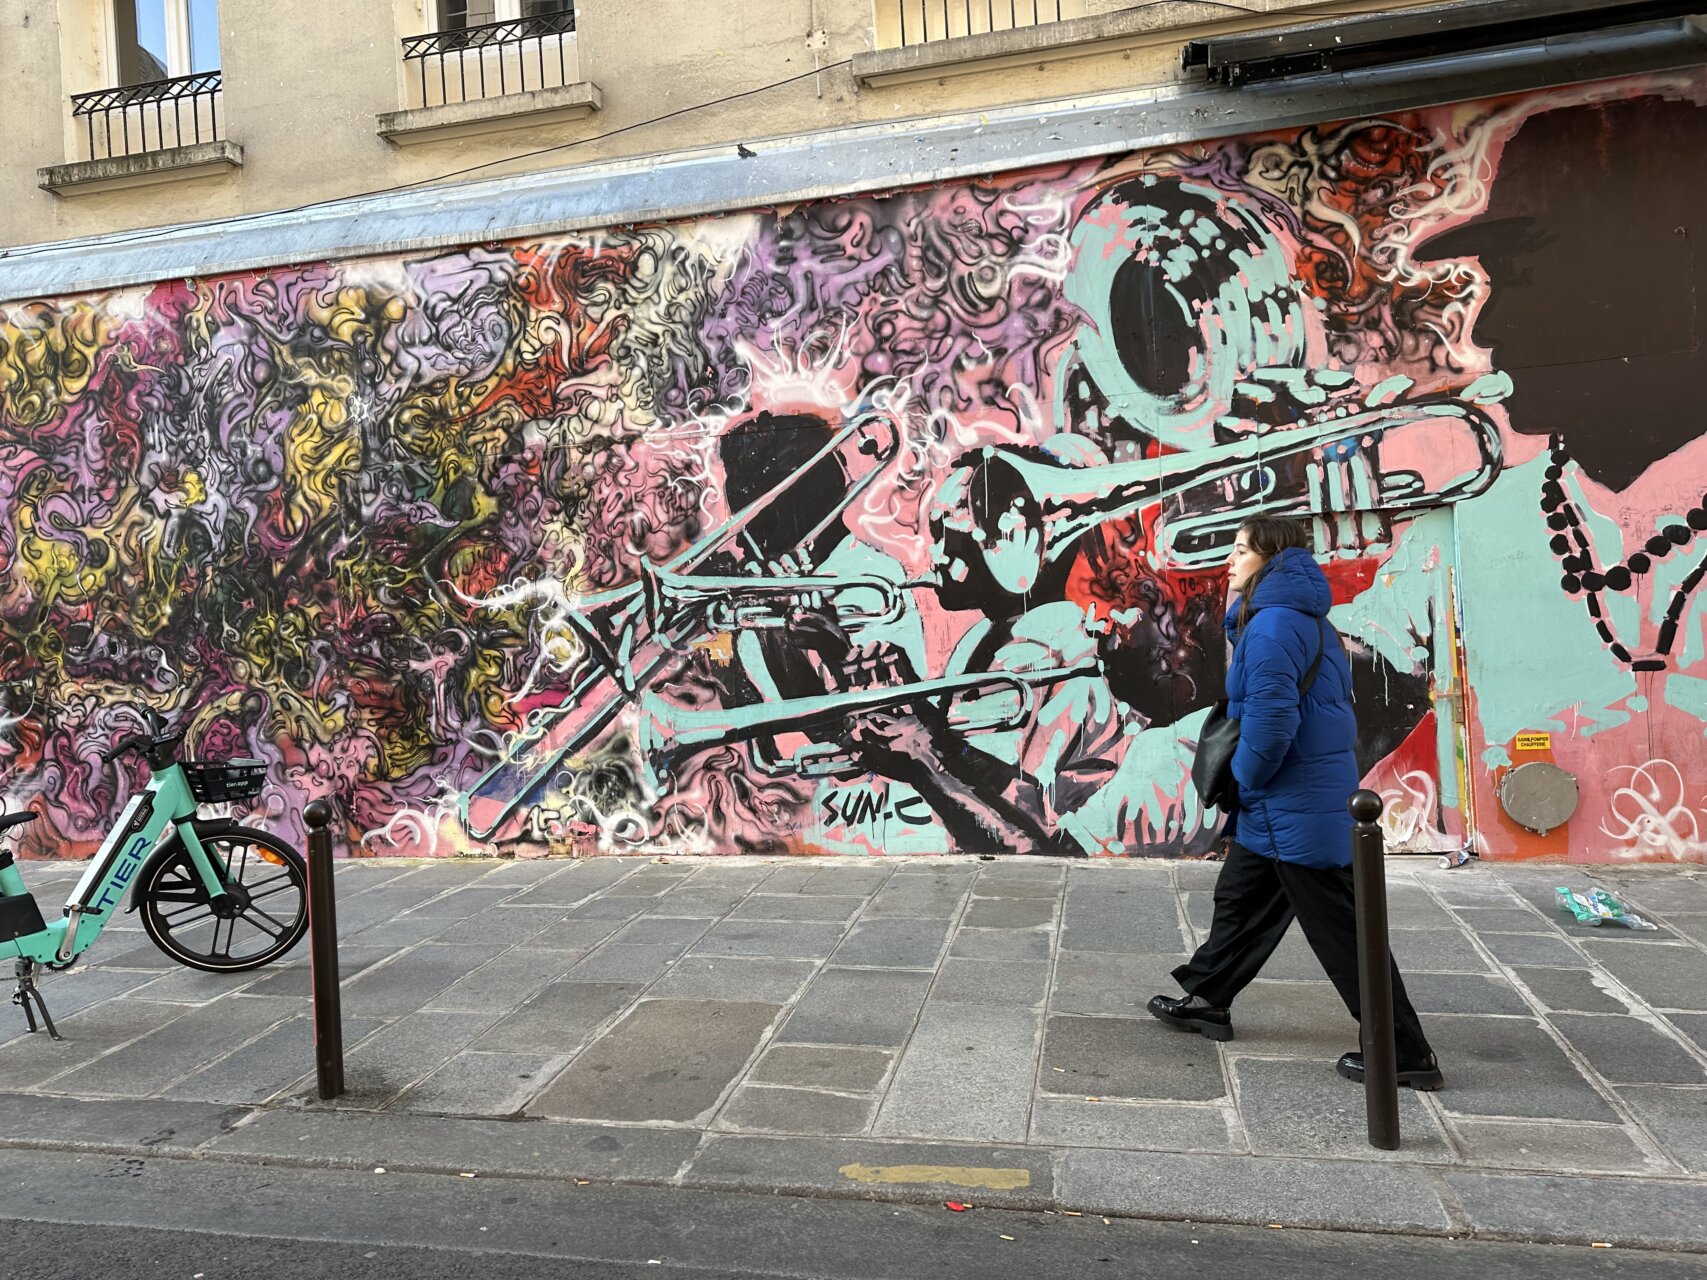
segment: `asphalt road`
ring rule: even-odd
[[[434,1280],[501,1275],[507,1280],[732,1280],[736,1277],[809,1277],[813,1280],[1025,1280],[1242,1275],[1281,1280],[1397,1275],[1409,1280],[1576,1280],[1580,1277],[1707,1277],[1707,1255],[1337,1232],[1201,1225],[976,1209],[957,1214],[942,1207],[486,1178],[462,1183],[466,1209],[449,1221],[441,1200],[411,1193],[417,1179],[387,1181],[380,1219],[370,1196],[314,1194],[319,1170],[228,1166],[232,1196],[224,1205],[200,1196],[136,1197],[144,1182],[168,1192],[185,1162],[83,1157],[111,1168],[98,1180],[52,1178],[63,1157],[42,1151],[41,1179],[8,1179],[0,1205],[0,1272],[10,1280],[66,1280],[89,1274],[108,1280],[296,1280],[333,1274],[368,1280]],[[293,1202],[304,1207],[296,1219],[275,1210]]]

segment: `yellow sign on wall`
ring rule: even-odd
[[[1543,751],[1551,749],[1551,733],[1538,732],[1517,733],[1515,740],[1515,749],[1519,751]]]

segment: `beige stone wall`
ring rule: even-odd
[[[188,179],[97,193],[52,194],[38,187],[38,170],[88,157],[70,117],[69,95],[108,85],[106,0],[0,0],[0,82],[11,87],[7,140],[0,150],[0,245],[16,245],[286,207],[474,170],[481,177],[794,134],[865,122],[904,119],[1176,82],[1179,44],[1197,34],[1269,24],[1264,16],[1229,20],[1227,10],[1183,1],[1142,9],[1142,30],[1115,44],[1080,46],[1069,58],[1047,51],[954,65],[861,85],[847,62],[884,46],[878,27],[894,0],[754,0],[717,8],[712,22],[702,0],[579,0],[574,64],[602,93],[602,110],[585,118],[533,124],[518,130],[395,146],[378,133],[377,117],[419,104],[406,87],[399,40],[432,28],[431,0],[318,0],[312,5],[281,5],[272,0],[221,0],[225,135],[243,148],[242,168]],[[1257,0],[1252,8],[1353,12],[1377,8],[1354,0],[1331,6]],[[1082,0],[1073,6],[1091,22],[1129,7],[1123,0]],[[749,90],[762,90],[721,106],[693,107]],[[685,109],[687,113],[653,125],[644,122]]]

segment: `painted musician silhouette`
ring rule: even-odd
[[[1014,732],[966,727],[984,702],[985,724],[1020,722],[1018,680],[997,684],[982,698],[921,697],[853,711],[832,721],[800,724],[795,731],[844,753],[848,771],[874,774],[910,786],[929,814],[934,814],[958,850],[1046,854],[1077,851],[1049,826],[1036,779],[998,754]],[[816,416],[762,413],[736,427],[719,440],[729,509],[745,511],[790,475],[787,502],[771,504],[749,520],[749,558],[739,567],[759,578],[816,574],[828,580],[852,574],[904,582],[901,563],[853,537],[844,520],[831,520],[815,538],[809,531],[847,503],[848,475],[834,457],[811,463],[833,427]],[[728,677],[730,697],[742,704],[846,695],[852,704],[868,691],[901,689],[921,683],[925,649],[920,621],[914,609],[883,625],[849,626],[831,602],[806,599],[795,603],[786,628],[745,631],[736,640],[741,658]],[[989,621],[975,629],[981,640],[960,655],[962,674],[1002,669],[1001,649],[1023,607],[1000,593],[982,593],[973,577],[962,584],[945,575],[938,602],[946,609],[978,608]],[[940,522],[953,514],[939,504],[936,528],[941,546]],[[1050,648],[1043,644],[1032,657],[1049,662]]]

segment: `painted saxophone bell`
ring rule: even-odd
[[[771,755],[760,739],[819,729],[831,729],[857,714],[934,702],[957,733],[997,732],[1022,726],[1033,713],[1038,688],[1095,672],[1090,663],[1070,667],[1008,672],[974,673],[735,707],[685,708],[649,692],[640,698],[639,748],[655,783],[661,783],[682,756],[698,751],[749,741],[754,765],[772,776],[854,776],[866,770],[856,753],[834,742],[808,742],[788,755]],[[955,711],[956,701],[993,699],[1008,693],[995,706]]]
[[[523,727],[509,737],[503,754],[460,796],[459,807],[463,826],[474,839],[491,839],[516,815],[524,802],[565,760],[583,751],[690,641],[723,628],[710,626],[703,610],[697,607],[705,594],[693,571],[720,555],[741,552],[747,559],[772,560],[811,547],[864,493],[899,452],[900,434],[887,416],[873,412],[850,419],[815,454],[774,487],[669,560],[649,569],[663,586],[649,589],[644,573],[637,581],[581,598],[565,619],[583,641],[586,658],[559,705],[531,710]],[[840,500],[789,547],[761,546],[751,529],[756,518],[782,500],[816,466],[835,460],[851,477]],[[767,579],[732,579],[759,589]],[[706,581],[730,582],[730,577],[705,575]],[[684,595],[673,602],[671,590],[679,586]],[[824,591],[823,582],[814,581],[811,591]]]
[[[1382,537],[1394,516],[1459,502],[1488,490],[1500,469],[1501,445],[1497,424],[1477,406],[1454,396],[1432,396],[1375,408],[1337,412],[1300,427],[1278,430],[1198,451],[1081,468],[989,447],[974,463],[968,492],[976,544],[995,583],[1012,594],[1023,594],[1089,530],[1105,522],[1129,517],[1146,506],[1160,505],[1160,561],[1171,569],[1206,569],[1223,561],[1241,523],[1256,513],[1316,518],[1323,551],[1364,551]],[[1383,465],[1383,456],[1408,436],[1404,465]]]

